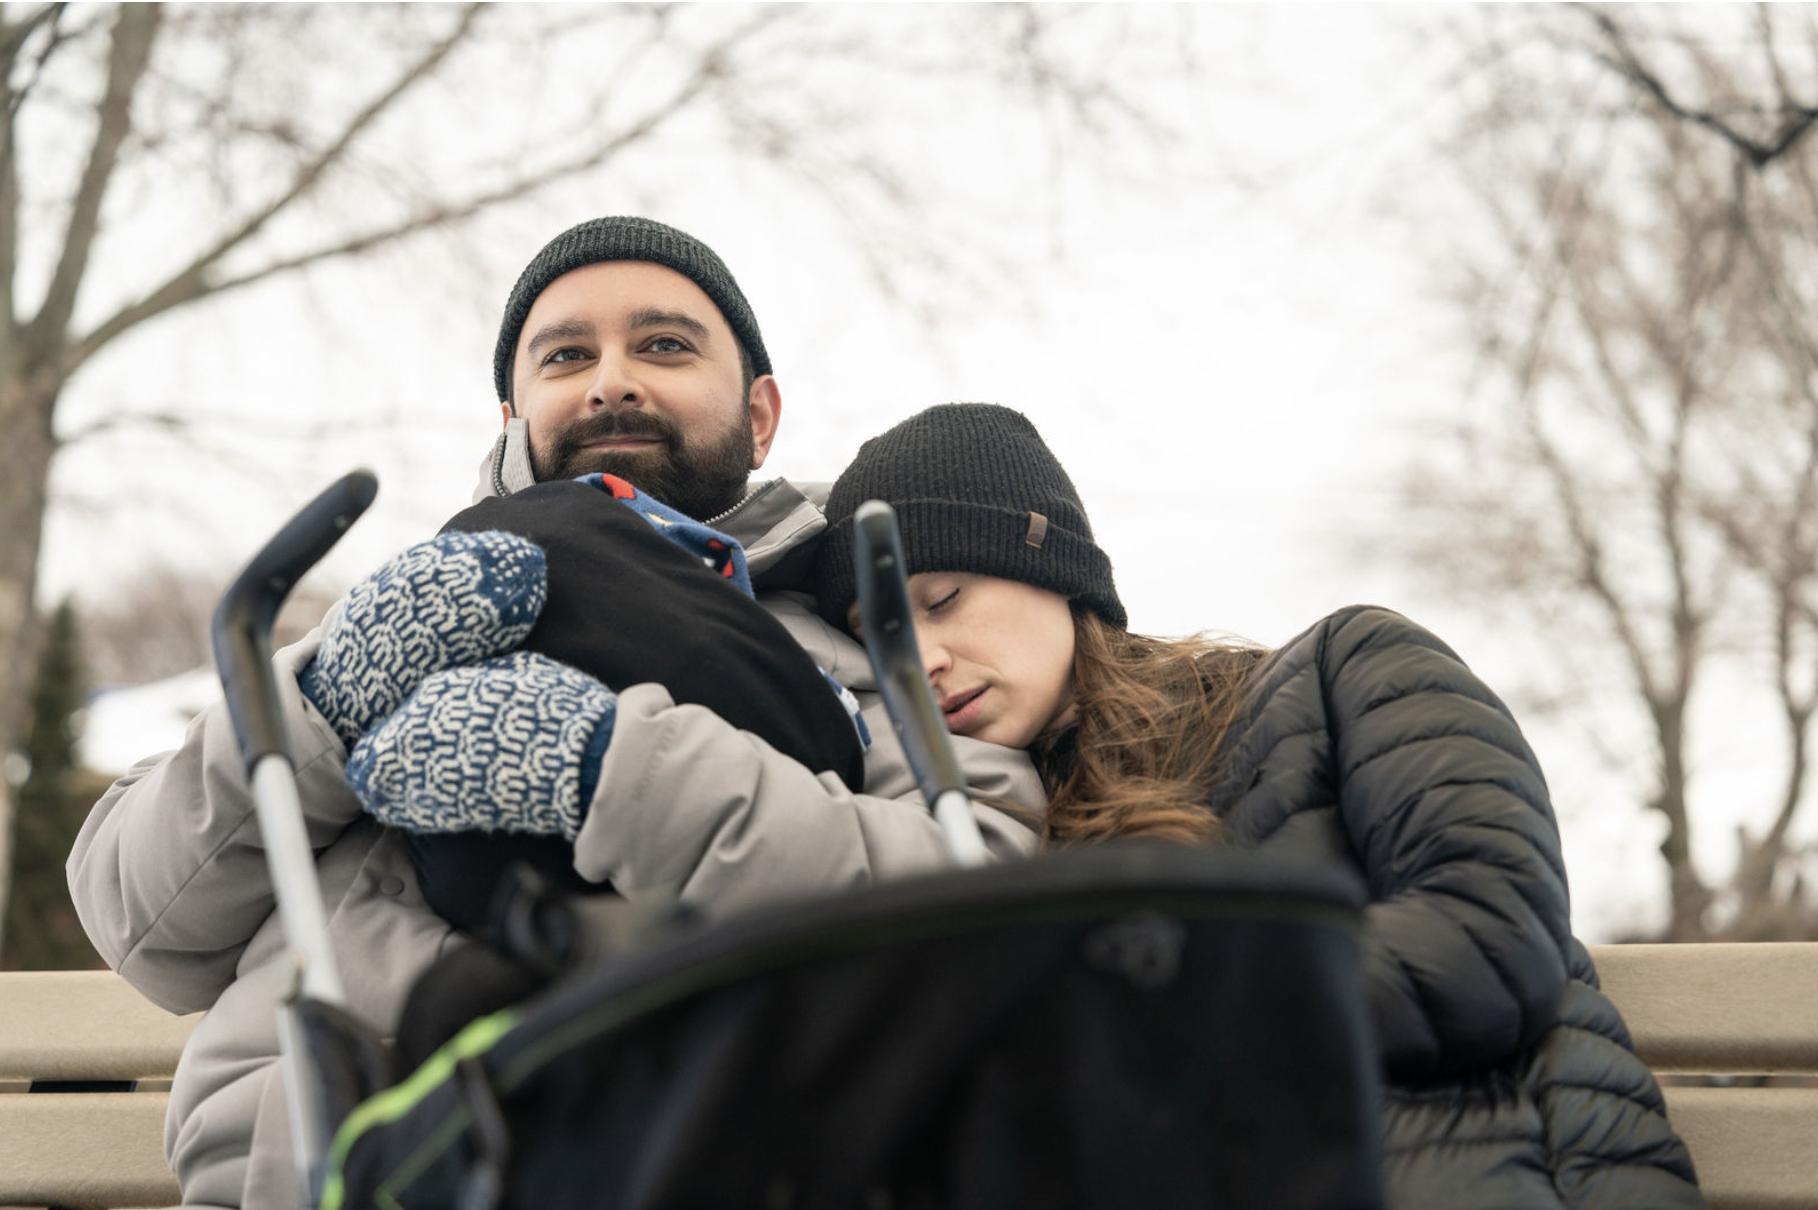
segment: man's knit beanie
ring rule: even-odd
[[[520,332],[537,297],[557,278],[577,268],[608,261],[640,261],[664,266],[690,279],[713,301],[747,354],[757,376],[773,372],[755,316],[729,270],[713,249],[686,233],[650,219],[630,216],[609,216],[582,222],[552,239],[525,268],[507,300],[495,350],[495,384],[499,401],[510,397],[513,362]]]
[[[932,571],[969,572],[1032,584],[1081,603],[1121,630],[1127,625],[1127,615],[1115,589],[1109,557],[1094,542],[1087,515],[1071,480],[1028,419],[1010,408],[983,403],[958,403],[932,407],[866,442],[833,486],[826,511],[830,527],[817,553],[815,590],[818,610],[827,621],[843,629],[857,592],[853,563],[853,516],[860,503],[881,498],[896,511],[908,575]]]

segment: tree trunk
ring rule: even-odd
[[[17,748],[34,667],[39,625],[34,602],[50,465],[55,448],[51,427],[52,414],[61,383],[50,373],[41,370],[9,376],[0,382],[0,486],[0,512],[9,533],[0,546],[0,757]],[[6,935],[4,913],[10,887],[14,798],[7,778],[0,775],[0,939]]]
[[[1712,893],[1699,876],[1692,861],[1684,752],[1684,694],[1676,702],[1655,705],[1653,713],[1660,749],[1659,787],[1652,806],[1666,817],[1669,829],[1659,848],[1670,872],[1670,907],[1669,938],[1676,941],[1696,941],[1705,938]]]

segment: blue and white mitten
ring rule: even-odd
[[[540,654],[520,652],[476,665],[448,669],[429,676],[404,705],[356,745],[347,765],[347,779],[366,811],[382,823],[420,833],[500,831],[575,839],[591,801],[616,716],[616,695],[592,676]]]
[[[426,677],[443,669],[484,660],[514,649],[529,634],[546,601],[546,569],[543,548],[521,536],[497,531],[470,533],[450,531],[409,548],[354,587],[334,607],[325,624],[322,645],[298,674],[299,686],[350,749],[371,726],[398,708]]]

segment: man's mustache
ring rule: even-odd
[[[560,444],[564,451],[575,451],[592,442],[616,438],[631,437],[659,439],[672,450],[677,447],[677,434],[673,425],[656,416],[640,411],[604,412],[575,422],[562,432]]]

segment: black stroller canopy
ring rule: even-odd
[[[1122,843],[1013,865],[946,873],[736,917],[561,981],[525,1005],[478,1020],[402,1084],[365,1102],[340,1129],[323,1207],[463,1205],[480,1179],[515,1207],[830,1207],[1181,1206],[1365,1208],[1379,1206],[1375,1066],[1359,991],[1355,885],[1345,876],[1244,854]]]

